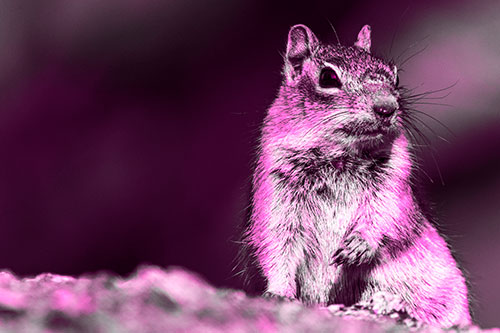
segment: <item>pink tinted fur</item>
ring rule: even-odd
[[[303,97],[296,87],[301,83],[292,77],[290,65],[285,64],[285,79],[277,98],[269,110],[263,127],[258,164],[255,172],[252,223],[248,233],[249,240],[256,250],[257,259],[268,282],[267,291],[272,294],[292,298],[299,297],[297,287],[301,289],[300,296],[305,302],[325,305],[332,302],[332,289],[337,300],[368,300],[378,291],[388,292],[401,298],[409,315],[428,323],[448,327],[454,325],[467,325],[471,323],[465,280],[443,239],[420,211],[410,185],[410,180],[413,164],[408,141],[402,130],[403,123],[396,117],[393,126],[399,128],[390,146],[386,170],[374,182],[363,174],[349,169],[349,160],[343,159],[346,154],[355,159],[361,157],[357,142],[330,134],[352,122],[373,121],[372,105],[396,95],[387,84],[378,82],[363,84],[362,90],[354,83],[346,81],[344,89],[357,92],[338,101],[339,105],[347,106],[349,113],[337,118],[331,115],[340,111]],[[332,255],[345,246],[346,239],[354,235],[362,240],[378,259],[365,270],[355,265],[348,267],[344,264],[331,264]],[[313,192],[315,179],[305,176],[291,160],[304,157],[305,163],[301,164],[307,172],[311,148],[330,159],[331,167],[316,172],[332,194],[325,197]],[[331,51],[349,57],[349,74],[358,78],[365,69],[365,63],[390,71],[390,65],[355,48],[345,48]],[[302,77],[313,76],[321,61],[304,60]],[[400,241],[404,249],[399,252],[398,245],[384,244],[385,239]],[[361,287],[354,285],[360,276],[365,284]],[[276,172],[286,176],[286,181],[277,179]],[[313,44],[317,41],[306,27]],[[293,149],[292,157],[287,155]]]

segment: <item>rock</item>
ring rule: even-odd
[[[349,307],[341,305],[332,305],[327,308],[323,307],[305,306],[298,301],[282,300],[277,298],[249,297],[242,291],[227,289],[216,289],[196,274],[178,267],[163,269],[153,266],[143,266],[128,278],[117,277],[107,273],[101,273],[77,278],[46,273],[32,278],[20,278],[7,271],[0,272],[0,332],[202,332],[260,332],[265,331],[294,332],[388,332],[416,330],[420,332],[441,332],[439,328],[426,326],[400,312],[398,308],[399,301],[388,295],[377,295],[372,301]],[[471,327],[463,332],[480,332],[479,327]]]

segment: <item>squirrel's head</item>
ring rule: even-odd
[[[304,25],[295,25],[289,30],[283,75],[283,82],[277,102],[269,111],[271,119],[282,125],[281,129],[289,132],[285,136],[294,141],[291,145],[302,144],[304,148],[333,145],[344,150],[351,148],[360,148],[364,150],[379,147],[385,143],[391,142],[401,133],[402,125],[399,115],[401,111],[399,98],[397,69],[395,65],[371,54],[371,29],[367,24],[362,28],[354,45],[349,47],[338,45],[326,45],[321,43],[310,29]]]

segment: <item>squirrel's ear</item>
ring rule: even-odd
[[[354,45],[359,48],[360,48],[369,53],[370,53],[371,43],[371,28],[369,25],[365,25],[360,31],[358,35],[356,43]]]
[[[301,72],[304,60],[311,56],[315,47],[318,45],[318,40],[312,31],[307,26],[299,24],[292,27],[291,28],[288,35],[288,40],[285,63],[285,73],[288,79],[292,79]]]

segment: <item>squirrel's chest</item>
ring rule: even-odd
[[[325,238],[330,244],[332,239],[342,237],[354,222],[367,203],[365,190],[358,179],[341,177],[333,173],[320,179],[309,178],[307,182],[289,182],[286,186],[280,185],[276,193],[274,212],[282,214],[282,220],[291,221],[305,233],[312,233],[319,240]]]

